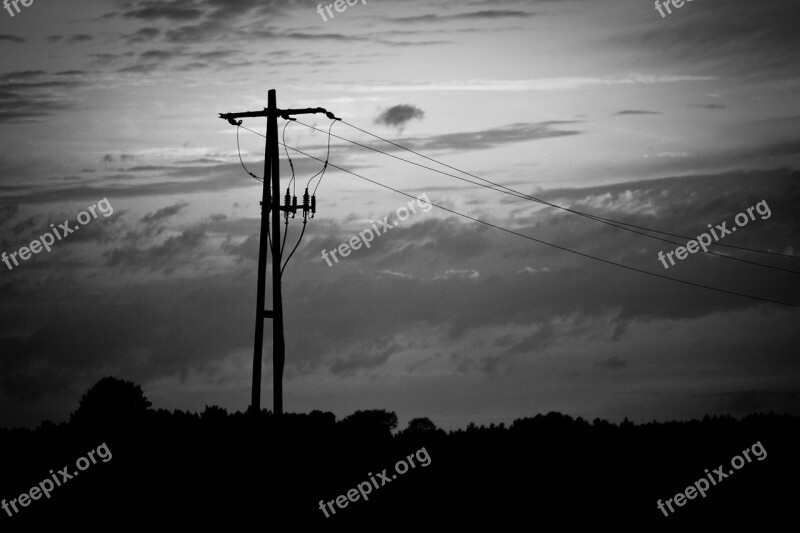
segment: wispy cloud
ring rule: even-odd
[[[482,10],[482,11],[453,14],[431,14],[408,17],[399,17],[387,19],[391,22],[403,24],[410,24],[453,21],[464,20],[488,20],[506,18],[524,18],[536,16],[529,12],[517,10]]]
[[[631,74],[630,75],[599,77],[570,77],[521,80],[457,80],[446,82],[413,82],[409,83],[381,82],[366,84],[323,84],[317,88],[333,91],[349,91],[366,93],[373,92],[443,91],[550,91],[573,90],[599,86],[693,82],[707,81],[717,79],[712,76],[682,76]]]
[[[0,42],[4,41],[9,42],[17,43],[18,44],[25,43],[27,39],[17,36],[4,34],[0,34]]]
[[[659,112],[643,110],[623,110],[613,114],[612,116],[623,115],[655,115],[662,114]]]

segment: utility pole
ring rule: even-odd
[[[289,205],[288,191],[286,206],[280,206],[280,168],[277,121],[278,117],[289,120],[291,115],[323,113],[329,118],[336,119],[333,114],[322,108],[290,109],[277,109],[276,90],[272,89],[268,91],[268,107],[260,111],[219,114],[219,117],[238,127],[242,121],[234,119],[246,117],[267,117],[267,128],[262,199],[258,268],[257,300],[252,385],[251,410],[254,417],[260,412],[261,384],[264,319],[273,318],[273,375],[274,413],[280,416],[283,412],[282,380],[285,358],[285,353],[281,285],[281,273],[282,255],[280,233],[280,219],[281,211],[295,214],[298,208],[296,199]],[[266,267],[267,263],[267,247],[269,243],[270,213],[272,225],[271,249],[272,265],[273,311],[265,310]],[[308,197],[306,193],[302,207],[305,218],[309,211],[315,212],[315,198],[312,202],[313,208],[308,205]],[[265,207],[268,215],[264,216]]]

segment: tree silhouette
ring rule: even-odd
[[[343,428],[348,431],[353,431],[364,436],[376,438],[391,438],[392,432],[398,425],[398,420],[395,413],[384,410],[367,410],[365,411],[358,411],[344,418],[341,423]]]
[[[229,416],[226,409],[222,408],[218,406],[212,406],[206,405],[204,411],[200,414],[201,420],[206,421],[212,423],[216,423],[223,422],[228,419]]]
[[[403,434],[415,436],[447,435],[444,431],[440,429],[427,417],[419,417],[410,420],[406,429]]]
[[[107,423],[128,420],[143,415],[151,407],[151,403],[145,396],[140,386],[128,381],[109,376],[101,379],[86,392],[80,400],[78,409],[70,415],[70,423],[100,422]]]

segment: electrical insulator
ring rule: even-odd
[[[297,210],[298,200],[295,194],[292,199],[292,218],[295,218],[296,212]]]
[[[289,211],[291,198],[290,194],[290,190],[287,186],[287,189],[286,194],[284,198],[284,202],[285,210],[284,217],[288,225]]]

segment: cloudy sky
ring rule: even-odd
[[[576,416],[650,421],[773,410],[800,414],[798,309],[731,293],[799,305],[800,250],[800,196],[799,7],[793,0],[696,0],[662,17],[648,0],[408,1],[370,0],[320,15],[313,0],[35,0],[30,7],[0,11],[0,252],[10,255],[65,221],[82,229],[10,268],[0,263],[0,425],[32,426],[44,419],[64,420],[88,386],[107,374],[138,382],[157,408],[202,410],[207,403],[242,411],[250,398],[260,186],[238,163],[236,128],[217,118],[219,113],[262,109],[269,89],[276,89],[279,107],[325,107],[346,121],[332,127],[330,163],[439,206],[396,219],[410,198],[330,166],[316,190],[318,211],[284,275],[287,351],[284,406],[288,411],[333,410],[339,417],[367,407],[395,410],[402,424],[421,415],[448,429],[558,410]],[[530,200],[526,195],[589,214],[691,238],[763,202],[747,224],[719,242],[769,254],[718,246],[714,256],[695,253],[666,270],[658,258],[688,239],[638,230],[644,236]],[[322,115],[305,115],[285,129],[286,144],[325,160],[330,121]],[[385,217],[398,226],[330,266],[322,256]],[[241,156],[249,171],[263,176],[264,138],[241,129]],[[516,196],[483,187],[483,182],[380,141],[349,124],[521,193]],[[291,151],[298,195],[323,164]],[[262,406],[272,408],[271,327],[267,321]],[[348,142],[342,138],[442,171],[438,173]],[[303,225],[291,220],[286,246],[293,247]],[[75,217],[95,204],[97,217],[80,226]],[[263,134],[264,119],[245,119],[245,127]],[[282,189],[292,174],[282,149]]]

